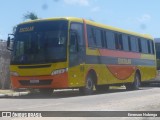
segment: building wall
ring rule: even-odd
[[[10,76],[9,78],[10,74],[9,76],[9,70],[10,56],[10,50],[9,52],[6,48],[6,41],[2,40],[0,40],[0,89],[5,89],[10,88]]]

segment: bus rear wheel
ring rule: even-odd
[[[140,75],[141,74],[136,73],[134,77],[134,82],[130,84],[126,84],[126,89],[129,90],[138,90],[141,84]]]
[[[80,88],[79,89],[80,94],[86,95],[90,95],[93,94],[94,91],[93,90],[95,84],[94,83],[93,79],[91,75],[88,75],[86,79],[86,83],[84,87]]]

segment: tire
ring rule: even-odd
[[[53,94],[53,89],[39,89],[40,94],[45,95],[47,95],[48,96]]]
[[[134,77],[134,82],[130,84],[126,84],[126,89],[129,90],[138,90],[141,84],[140,76],[137,72]]]
[[[86,95],[90,95],[93,94],[94,91],[93,90],[95,84],[94,83],[93,79],[91,75],[88,75],[86,79],[86,83],[84,87],[80,88],[79,89],[80,94]]]
[[[97,85],[95,86],[96,90],[96,91],[101,92],[105,92],[109,90],[109,85]]]

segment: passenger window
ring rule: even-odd
[[[138,45],[139,51],[141,54],[142,50],[141,39],[139,37],[138,40]]]
[[[139,51],[138,48],[138,41],[135,37],[131,37],[131,41],[130,39],[131,45],[131,51],[134,52],[138,52]]]
[[[146,39],[142,39],[141,41],[142,49],[142,53],[148,53],[148,49],[147,40]]]
[[[123,50],[128,51],[129,51],[129,45],[128,36],[123,34],[122,37]]]
[[[93,27],[89,26],[87,26],[88,40],[88,46],[91,47],[96,47],[96,43],[94,30]]]
[[[150,42],[151,41],[147,40],[148,52],[150,55],[151,53],[151,49]]]
[[[150,44],[151,54],[154,54],[154,45],[153,41],[149,41]]]
[[[95,30],[95,34],[96,38],[95,36],[96,42],[96,46],[98,47],[102,47],[102,31],[98,29]]]
[[[118,35],[119,41],[119,42],[118,46],[119,50],[123,50],[123,43],[122,34],[120,34]]]
[[[110,49],[115,49],[115,37],[113,32],[111,31],[106,31],[106,40],[107,48]]]
[[[103,36],[102,31],[95,27],[88,26],[87,30],[88,36],[88,43],[89,47],[102,47],[102,39],[103,38],[102,34]]]

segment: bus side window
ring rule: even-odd
[[[129,51],[129,45],[128,36],[124,34],[122,34],[122,38],[123,50],[128,51]]]
[[[139,37],[138,40],[138,45],[139,51],[141,54],[142,50],[141,39]]]
[[[147,40],[148,52],[150,55],[151,53],[151,49],[150,42],[151,41]]]
[[[148,50],[147,41],[146,39],[141,39],[142,51],[142,53],[144,53],[148,54]]]
[[[98,47],[102,48],[102,31],[98,29],[95,29],[95,35],[96,47]]]
[[[88,46],[91,47],[96,47],[96,42],[95,37],[94,28],[90,26],[87,26],[87,30],[88,38]]]
[[[106,44],[108,49],[115,49],[116,48],[115,43],[115,37],[113,32],[108,30],[107,32],[106,30]]]
[[[139,50],[138,45],[138,41],[136,37],[132,36],[130,37],[131,47],[131,51],[134,52],[138,52],[139,51],[138,48]]]
[[[76,31],[77,35],[78,43],[79,46],[84,46],[85,41],[84,43],[83,32],[83,25],[79,23],[71,23],[71,30]]]
[[[154,54],[155,53],[154,48],[154,43],[155,42],[151,41],[150,42],[151,54]]]
[[[115,41],[116,49],[121,50],[123,50],[122,35],[123,34],[115,33]]]
[[[128,41],[129,51],[131,51],[131,39],[129,35],[128,37]]]

